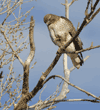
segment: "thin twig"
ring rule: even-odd
[[[100,46],[100,45],[96,46],[91,47],[93,46],[91,46],[88,48],[77,51],[75,51],[69,52],[65,51],[62,53],[73,54],[78,54],[78,53],[87,51],[92,49],[99,48]]]
[[[77,0],[72,0],[68,5],[71,6],[75,1],[79,1]]]
[[[85,26],[91,22],[94,18],[100,11],[100,8],[94,13],[93,14],[86,24]]]
[[[13,48],[11,44],[5,34],[4,31],[1,30],[1,34],[5,35],[4,36],[4,37],[8,43],[13,52],[15,56],[20,62],[23,66],[24,64],[22,60]]]

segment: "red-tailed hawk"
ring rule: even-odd
[[[54,43],[54,44],[59,46],[63,45],[67,42],[73,37],[75,36],[76,32],[75,28],[69,19],[68,19],[64,17],[51,14],[48,14],[44,16],[44,21],[46,24],[48,28],[50,35],[51,38]],[[83,44],[78,36],[66,49],[67,52],[70,52],[80,50],[84,48],[82,46]],[[78,69],[80,68],[80,64],[82,67],[83,61],[83,57],[81,52],[79,56],[79,54],[67,54],[71,59],[74,66]]]

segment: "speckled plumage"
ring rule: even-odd
[[[59,46],[63,45],[68,42],[71,38],[72,37],[74,37],[76,33],[76,32],[75,28],[71,22],[71,21],[64,17],[51,14],[46,14],[48,15],[44,16],[44,21],[47,25],[50,35],[51,38],[54,43],[54,44]],[[84,48],[82,46],[83,44],[78,36],[66,49],[67,52],[75,51],[76,50],[80,50]],[[68,54],[68,55],[71,59],[74,66],[78,69],[80,68],[80,64],[82,67],[83,61],[83,57],[81,53],[80,52],[81,56],[80,56],[77,54]]]

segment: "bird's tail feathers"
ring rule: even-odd
[[[80,63],[81,67],[83,63],[84,63],[83,58],[83,57],[82,53],[80,53],[80,57],[78,54],[78,58],[79,57],[81,62]]]
[[[73,65],[78,69],[80,68],[80,65],[81,67],[83,63],[83,59],[77,54],[72,54],[74,55],[70,55]]]

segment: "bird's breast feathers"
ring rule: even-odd
[[[51,28],[56,32],[54,33],[59,35],[60,36],[64,36],[62,35],[66,33],[66,29],[64,24],[63,21],[64,23],[63,19],[60,18],[60,19],[50,25],[49,24],[49,28]]]
[[[68,30],[66,26],[65,28],[66,24],[65,23],[64,24],[65,20],[61,18],[59,20],[49,25],[48,27],[50,34],[52,40],[56,38],[58,38],[62,40],[57,42],[61,43],[61,45],[63,45],[68,42],[71,38],[71,36],[68,32]],[[75,51],[75,47],[73,41],[67,48],[66,50],[69,52],[71,51]],[[53,40],[53,42],[54,42],[54,41]],[[56,43],[56,45],[57,45],[57,44]]]

